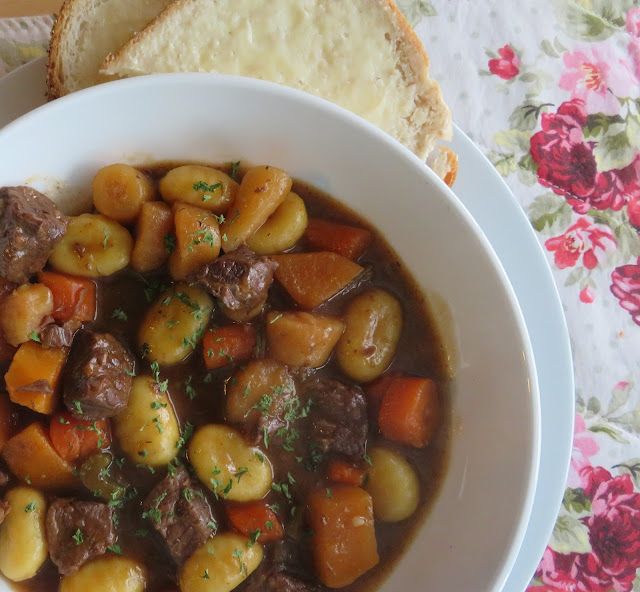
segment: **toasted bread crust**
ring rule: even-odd
[[[52,100],[58,98],[66,94],[64,83],[64,75],[62,63],[61,41],[74,14],[77,6],[83,0],[65,0],[59,12],[56,16],[51,36],[48,53],[47,74],[46,80],[47,92],[47,99]]]

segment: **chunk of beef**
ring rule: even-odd
[[[323,454],[332,453],[345,456],[353,460],[360,460],[364,459],[368,429],[367,405],[365,397],[361,388],[344,384],[336,380],[319,378],[311,381],[306,385],[306,394],[311,403],[308,419],[310,430],[309,437]]]
[[[51,323],[45,326],[40,330],[39,335],[42,343],[45,347],[50,348],[71,347],[75,335],[81,326],[80,322],[74,320],[70,320],[61,325]]]
[[[195,280],[221,301],[224,306],[232,311],[250,311],[259,307],[266,301],[277,265],[275,261],[267,257],[258,256],[245,246],[227,254],[204,266],[196,273]]]
[[[64,380],[64,402],[68,409],[78,417],[91,420],[113,417],[127,405],[131,389],[134,366],[132,356],[115,337],[107,333],[97,333],[85,330],[76,336],[67,365]]]
[[[25,282],[35,273],[42,270],[48,259],[54,246],[66,231],[68,220],[47,196],[29,187],[0,187],[0,275],[10,281],[20,284]]]
[[[64,575],[75,571],[87,561],[106,552],[108,546],[113,545],[116,540],[115,530],[112,520],[112,510],[107,504],[96,502],[89,502],[70,499],[58,499],[49,506],[46,518],[46,534],[51,558],[58,568],[59,572]]]
[[[144,509],[148,518],[165,541],[170,554],[176,563],[180,565],[190,557],[197,548],[216,532],[217,522],[214,518],[211,507],[201,486],[192,479],[184,467],[179,467],[173,476],[169,474],[155,486],[144,501]]]
[[[275,567],[270,568],[257,573],[250,578],[244,592],[316,592],[319,588]]]

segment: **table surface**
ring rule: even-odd
[[[528,215],[551,264],[563,304],[572,341],[576,382],[576,415],[573,459],[556,529],[528,591],[640,592],[640,355],[640,94],[640,0],[581,1],[491,0],[480,2],[441,0],[395,0],[411,21],[430,54],[432,76],[439,81],[457,122],[493,162]],[[46,51],[52,18],[0,20],[0,76]],[[53,14],[62,0],[0,0],[0,17]]]
[[[0,0],[0,18],[7,17],[28,16],[35,15],[52,14],[57,11],[62,3],[62,0]]]

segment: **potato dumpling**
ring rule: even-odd
[[[147,576],[145,568],[137,562],[124,556],[104,555],[81,566],[77,571],[62,578],[58,592],[143,592],[146,588]]]
[[[340,366],[347,376],[358,382],[369,382],[381,375],[393,360],[402,329],[402,307],[396,298],[387,291],[375,288],[366,291],[353,298],[347,308],[344,318],[347,327],[336,348],[336,355]]]
[[[314,368],[318,368],[324,365],[328,360],[334,347],[345,330],[345,324],[339,319],[335,317],[304,312],[286,312],[270,311],[266,317],[266,331],[269,353],[272,357],[285,364],[293,366],[304,366]]]
[[[114,418],[116,435],[122,449],[134,463],[155,467],[167,465],[176,455],[178,451],[176,444],[180,436],[178,423],[165,386],[150,376],[142,376],[134,377],[128,407]]]
[[[159,189],[162,197],[167,203],[181,202],[196,206],[217,214],[225,213],[235,199],[238,189],[238,184],[225,173],[211,167],[199,165],[184,165],[171,170],[160,180]]]
[[[173,206],[176,242],[175,249],[169,258],[169,270],[172,277],[176,280],[184,280],[204,265],[213,261],[218,257],[221,245],[221,239],[218,221],[215,215],[208,211],[199,207],[178,203]]]
[[[118,223],[98,214],[84,214],[71,218],[65,235],[55,246],[49,260],[54,269],[68,274],[86,277],[95,277],[108,276],[126,267],[129,263],[133,245],[133,239],[127,230]]]
[[[263,558],[263,547],[258,543],[251,544],[249,539],[238,534],[227,532],[215,536],[206,541],[184,564],[179,574],[179,583],[181,592],[229,592],[237,587],[256,570]]]
[[[173,213],[170,207],[161,201],[143,203],[137,222],[135,242],[131,256],[131,267],[142,274],[156,269],[165,263],[174,247],[173,242]]]
[[[42,284],[23,284],[17,288],[3,300],[0,310],[0,322],[6,341],[15,347],[28,341],[33,337],[37,337],[36,333],[43,323],[43,319],[51,314],[53,310],[53,295],[49,288]]]
[[[261,499],[270,491],[273,476],[270,462],[258,449],[247,444],[239,432],[225,425],[217,424],[208,424],[197,429],[188,444],[189,459],[199,478],[216,496],[226,500],[242,502]]]
[[[39,570],[48,557],[48,550],[45,532],[46,501],[42,493],[33,488],[20,486],[14,488],[7,492],[5,499],[9,504],[10,510],[4,521],[0,526],[0,572],[9,579],[16,582],[25,580],[34,576]]]
[[[247,240],[247,246],[260,255],[268,255],[282,252],[294,246],[300,239],[306,230],[308,219],[305,204],[301,197],[294,192],[290,192],[278,208],[256,232]]]
[[[179,283],[164,292],[147,312],[143,320],[138,336],[139,344],[147,359],[157,362],[162,365],[170,365],[183,361],[192,353],[200,339],[209,321],[213,308],[213,301],[207,293],[198,288]]]
[[[246,172],[239,187],[238,195],[227,213],[225,221],[221,226],[224,252],[231,252],[247,241],[267,220],[277,209],[291,190],[292,181],[287,173],[275,167],[266,165],[253,167]]]
[[[256,359],[249,362],[235,373],[233,377],[226,383],[226,420],[235,423],[255,424],[259,418],[260,411],[256,408],[263,398],[268,397],[276,408],[278,398],[290,393],[295,393],[295,384],[292,377],[284,365],[276,361],[268,359]]]
[[[154,183],[146,174],[129,165],[123,164],[112,164],[99,170],[92,182],[93,202],[97,211],[111,219],[124,224],[128,224],[135,221],[143,204],[154,199],[156,192]]]
[[[396,452],[382,447],[376,447],[368,451],[371,463],[365,488],[372,497],[375,517],[383,522],[398,522],[406,519],[414,513],[418,506],[420,495],[420,487],[417,474],[405,458]]]

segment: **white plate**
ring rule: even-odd
[[[574,411],[574,388],[570,345],[562,308],[546,258],[526,217],[497,172],[470,140],[456,127],[453,144],[460,158],[460,173],[455,188],[456,194],[475,218],[491,242],[511,280],[527,323],[539,377],[542,419],[542,444],[538,484],[528,529],[517,560],[504,588],[504,592],[522,592],[526,587],[550,536],[563,493],[571,451]],[[37,60],[0,80],[0,127],[44,102],[44,60]]]

